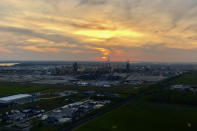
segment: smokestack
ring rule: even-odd
[[[107,61],[109,64],[111,62],[110,57],[109,55]]]

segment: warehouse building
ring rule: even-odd
[[[33,99],[32,95],[28,94],[16,94],[18,95],[14,95],[0,98],[0,104],[22,104],[29,103],[33,101]]]

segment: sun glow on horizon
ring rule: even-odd
[[[122,30],[79,30],[74,32],[74,34],[79,35],[90,37],[96,38],[107,39],[115,37],[131,37],[136,38],[145,36],[144,35],[144,34],[130,30],[126,30],[125,28],[125,30],[121,29]]]

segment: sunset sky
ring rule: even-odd
[[[197,62],[197,0],[0,0],[0,60],[63,60],[67,61],[74,60],[88,61],[97,60],[106,60],[107,56],[110,56],[113,61],[124,61],[128,60],[133,61],[148,61],[171,62]]]

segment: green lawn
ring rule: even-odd
[[[44,90],[51,88],[50,86],[44,85],[40,85],[24,84],[8,83],[0,83],[0,97],[11,95],[22,93],[27,93],[36,92]]]
[[[171,84],[184,84],[188,85],[186,84],[191,85],[197,85],[197,72],[193,72],[192,74],[187,74],[177,78],[173,80],[171,80],[173,81],[169,83]]]
[[[53,92],[60,92],[66,90],[75,90],[80,92],[81,91],[94,90],[100,92],[106,92],[119,93],[126,96],[130,94],[132,92],[133,94],[133,89],[132,85],[131,88],[116,87],[110,88],[104,88],[86,87],[80,87],[69,85],[64,86],[58,85],[45,85],[31,84],[25,83],[27,84],[11,83],[0,83],[0,97],[2,97],[16,94],[25,93],[29,93],[43,91],[55,93]]]
[[[181,84],[188,85],[186,84],[191,85],[197,85],[197,72],[192,72],[191,74],[187,74],[177,77],[176,78],[171,80],[170,82],[169,80],[169,84],[173,85],[174,84]]]
[[[160,104],[145,102],[137,102],[129,104],[128,104],[112,111],[93,120],[83,125],[75,130],[76,131],[111,131],[109,130],[116,131],[196,131],[197,129],[197,108],[191,107],[180,106],[178,105]],[[189,128],[187,123],[191,123],[191,127]]]

